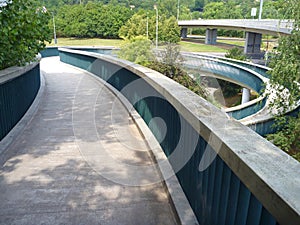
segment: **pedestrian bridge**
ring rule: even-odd
[[[60,62],[57,57],[44,58],[41,62],[41,83],[39,77],[39,64],[33,64],[28,67],[19,69],[13,68],[8,70],[5,75],[1,75],[1,132],[4,137],[1,142],[1,168],[0,173],[1,201],[0,216],[1,223],[26,224],[52,224],[56,223],[83,224],[223,224],[253,225],[258,224],[300,224],[300,192],[299,163],[254,132],[190,91],[158,73],[143,67],[110,56],[69,49],[59,49]],[[30,109],[16,126],[14,125],[31,104]]]

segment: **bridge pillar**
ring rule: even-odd
[[[180,33],[181,38],[187,38],[187,34],[188,32],[187,28],[181,28],[181,35]]]
[[[244,49],[244,53],[247,54],[260,54],[260,51],[262,39],[262,34],[250,32],[246,32],[246,37]]]
[[[243,88],[242,91],[242,100],[241,104],[242,104],[246,103],[250,101],[250,90],[246,88]]]
[[[217,40],[217,29],[206,29],[206,31],[205,44],[214,45],[216,44]]]

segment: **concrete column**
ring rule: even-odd
[[[262,34],[250,32],[246,32],[246,37],[244,49],[244,53],[247,54],[259,54],[260,52],[261,45],[262,39]]]
[[[243,88],[242,91],[242,100],[241,104],[242,104],[246,103],[250,101],[250,90],[246,88]]]
[[[181,35],[180,33],[181,37],[182,38],[187,38],[187,32],[188,34],[187,28],[181,28]]]
[[[217,29],[206,29],[206,31],[205,44],[214,45],[216,44],[217,40]]]

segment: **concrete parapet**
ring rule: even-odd
[[[151,90],[164,100],[154,99],[146,99],[136,106],[137,110],[148,124],[152,117],[165,118],[169,139],[164,139],[165,143],[160,143],[174,169],[176,163],[170,158],[169,145],[179,143],[182,159],[186,159],[187,155],[192,151],[192,156],[187,160],[187,164],[177,172],[177,176],[198,219],[200,224],[223,224],[220,220],[225,217],[227,221],[236,219],[236,223],[241,224],[260,224],[274,224],[278,223],[284,225],[298,225],[300,218],[300,201],[298,197],[300,190],[300,181],[298,173],[300,169],[300,164],[295,160],[254,132],[240,123],[229,118],[226,114],[202,99],[192,92],[166,77],[152,70],[121,60],[112,57],[79,51],[60,49],[62,61],[78,66],[106,79],[109,74],[108,82],[120,91],[132,80],[142,79],[142,87],[122,93],[130,102],[138,96],[144,94],[138,92]],[[159,129],[161,124],[156,124],[152,130],[156,136],[160,137]],[[197,147],[193,146],[196,137]],[[207,167],[202,166],[207,163]]]

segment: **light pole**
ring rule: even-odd
[[[149,26],[148,17],[148,13],[147,11],[146,24],[146,36],[148,40],[149,38]]]
[[[262,13],[263,7],[263,0],[260,0],[260,5],[259,16],[259,20],[261,20]]]
[[[156,50],[158,46],[158,9],[157,4],[154,4],[154,8],[156,11]]]
[[[180,6],[180,0],[178,0],[177,9],[177,22],[179,20]]]
[[[54,13],[52,12],[53,26],[53,30],[54,40],[54,44],[57,45],[56,29],[55,24]]]

